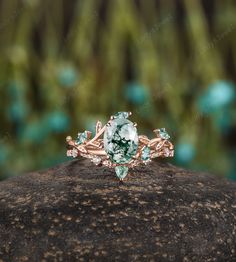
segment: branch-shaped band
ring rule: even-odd
[[[132,113],[120,112],[110,118],[109,122],[104,127],[100,121],[97,121],[96,128],[96,134],[92,139],[92,133],[89,131],[84,131],[83,133],[79,133],[77,139],[73,140],[71,136],[67,136],[66,140],[68,144],[67,156],[71,156],[75,158],[81,156],[89,159],[97,165],[103,165],[112,168],[116,168],[116,173],[121,180],[126,176],[128,169],[141,164],[146,164],[151,161],[151,159],[158,157],[173,157],[174,153],[174,146],[169,140],[170,137],[164,128],[154,130],[155,138],[151,139],[144,135],[137,135],[136,123],[133,123],[127,119]]]

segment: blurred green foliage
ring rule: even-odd
[[[65,138],[68,134],[76,136],[77,132],[86,129],[94,130],[96,120],[101,119],[105,124],[110,115],[118,111],[132,111],[134,121],[139,124],[139,132],[152,136],[151,129],[166,127],[176,145],[176,156],[173,161],[179,165],[202,170],[207,170],[236,179],[236,138],[234,134],[236,129],[235,93],[236,43],[236,3],[232,0],[211,0],[207,1],[191,0],[174,1],[168,0],[76,0],[72,1],[60,0],[21,0],[1,0],[0,5],[0,114],[1,118],[0,131],[0,170],[2,179],[6,177],[37,169],[49,167],[66,160],[65,151]]]

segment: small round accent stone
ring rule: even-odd
[[[123,118],[117,118],[110,121],[110,125],[106,127],[106,129],[104,135],[104,146],[105,150],[109,157],[112,162],[115,163],[122,164],[129,163],[132,158],[136,154],[138,146],[138,135],[136,127],[134,126],[132,122],[127,119]]]
[[[66,138],[66,142],[68,142],[72,141],[72,137],[71,136],[67,136]]]
[[[79,155],[79,153],[77,149],[73,148],[72,152],[70,153],[72,153],[72,157],[75,158]]]
[[[94,157],[93,159],[92,157],[92,161],[95,165],[99,165],[101,163],[102,159],[99,157]]]

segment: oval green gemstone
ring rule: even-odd
[[[104,146],[105,150],[109,157],[112,162],[120,164],[124,164],[130,162],[131,158],[136,154],[138,146],[138,135],[136,127],[134,126],[132,122],[127,119],[123,118],[116,118],[116,119],[109,121],[110,125],[106,127],[106,129],[104,135]]]

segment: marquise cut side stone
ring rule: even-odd
[[[75,142],[76,142],[77,145],[80,145],[84,143],[87,139],[87,135],[86,131],[82,133],[79,133],[77,138]]]
[[[141,157],[143,161],[147,161],[150,160],[150,155],[151,151],[149,147],[147,146],[142,150],[142,154]]]
[[[160,130],[159,128],[159,134],[162,139],[164,139],[168,140],[170,137],[171,136],[167,133],[165,128],[161,128]]]
[[[119,112],[113,116],[115,118],[113,119],[120,118],[128,118],[130,114],[129,112]]]

